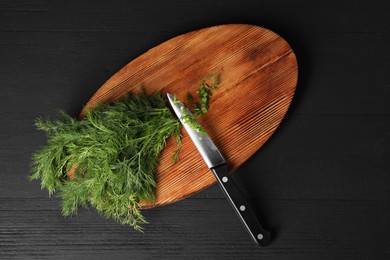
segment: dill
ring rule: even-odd
[[[208,112],[209,106],[209,102],[211,95],[211,91],[216,89],[218,85],[220,82],[220,78],[218,74],[210,74],[206,76],[206,77],[200,84],[199,88],[196,92],[200,102],[195,102],[194,104],[194,108],[192,112],[199,117],[203,116],[204,114]],[[187,100],[192,102],[193,98],[191,94],[187,94]]]
[[[148,223],[139,209],[140,201],[155,201],[155,190],[156,186],[155,169],[158,163],[160,153],[165,147],[167,138],[171,136],[176,138],[178,148],[173,154],[173,161],[179,160],[179,151],[181,146],[180,123],[165,105],[166,101],[159,93],[148,96],[141,92],[137,95],[129,95],[119,101],[109,104],[101,104],[94,108],[87,111],[86,117],[82,120],[78,120],[61,111],[55,120],[45,120],[38,118],[35,123],[36,128],[46,133],[47,137],[47,145],[43,147],[32,156],[32,172],[29,180],[40,180],[42,189],[47,189],[50,196],[58,192],[62,202],[62,215],[67,216],[77,214],[78,208],[91,206],[107,218],[111,218],[122,224],[127,224],[142,232],[142,224]],[[215,89],[219,83],[219,77],[215,74],[210,74],[202,81],[197,92],[200,103],[194,102],[191,94],[187,95],[187,99],[192,102],[194,107],[193,112],[200,117],[208,111],[211,91]],[[198,132],[206,134],[204,130],[196,120],[187,113],[183,113],[184,119]]]
[[[205,79],[200,83],[199,88],[196,92],[200,103],[194,101],[194,97],[188,91],[185,99],[189,102],[193,104],[193,108],[190,112],[198,117],[200,117],[207,113],[209,108],[209,102],[211,95],[212,90],[215,90],[220,82],[219,74],[210,74],[205,77]],[[181,119],[186,123],[193,129],[199,133],[204,135],[208,134],[193,116],[189,114],[187,110],[182,106],[181,108],[182,114]],[[174,94],[174,104],[183,103],[178,100]]]
[[[62,213],[65,217],[76,213],[79,207],[93,206],[106,217],[111,218],[120,223],[131,225],[137,230],[142,230],[141,224],[147,223],[139,209],[139,201],[155,201],[154,191],[156,186],[155,169],[159,160],[159,155],[166,143],[166,139],[170,136],[175,136],[179,145],[181,143],[180,134],[180,124],[165,105],[165,101],[159,93],[151,96],[141,95],[128,96],[122,100],[111,104],[102,104],[88,111],[85,120],[76,120],[62,111],[55,121],[36,119],[36,127],[46,133],[48,138],[47,145],[33,155],[32,161],[32,172],[30,179],[41,179],[41,188],[46,188],[50,195],[58,191],[62,201]],[[174,156],[178,157],[178,150]]]

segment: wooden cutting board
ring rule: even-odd
[[[125,66],[108,80],[92,97],[81,112],[80,117],[84,116],[86,109],[102,102],[108,102],[120,99],[125,93],[133,91],[142,84],[147,95],[162,88],[164,93],[169,92],[176,95],[179,100],[186,100],[186,92],[195,93],[205,76],[211,73],[219,73],[221,80],[219,88],[212,93],[209,112],[199,120],[229,163],[230,170],[233,171],[241,165],[263,145],[276,129],[285,115],[294,94],[297,82],[297,63],[295,55],[288,43],[274,32],[257,26],[238,24],[228,24],[202,29],[175,37],[151,49]],[[142,202],[142,209],[172,203],[192,195],[208,187],[216,182],[214,178],[186,133],[183,130],[183,144],[180,154],[180,160],[174,164],[171,155],[177,147],[173,139],[168,140],[166,149],[162,152],[160,162],[156,172],[158,185],[156,191],[157,200],[155,204]]]

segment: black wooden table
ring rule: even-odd
[[[248,1],[55,1],[29,1],[1,0],[0,5],[0,223],[0,258],[5,259],[290,259],[390,259],[390,30],[390,10],[388,1],[294,1],[290,0]],[[32,153],[45,143],[45,137],[33,127],[35,118],[53,116],[59,108],[76,116],[90,96],[113,74],[130,61],[152,47],[177,35],[197,29],[225,23],[247,23],[262,26],[277,32],[289,42],[295,51],[299,62],[299,84],[291,108],[275,135],[243,166],[232,176],[261,215],[265,226],[273,232],[273,241],[268,247],[259,248],[254,245],[217,186],[213,186],[193,197],[171,205],[143,211],[150,223],[143,234],[99,216],[94,210],[81,210],[77,216],[66,218],[61,217],[59,198],[48,198],[47,190],[41,191],[39,182],[28,182]]]

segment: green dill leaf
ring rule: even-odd
[[[174,94],[173,99],[173,104],[175,104],[175,105],[179,103],[181,101],[178,101],[176,94]]]
[[[200,83],[199,88],[196,92],[200,102],[193,102],[193,101],[192,95],[190,99],[189,99],[187,93],[187,100],[192,102],[194,107],[192,111],[196,116],[200,117],[207,113],[209,108],[209,103],[211,95],[211,91],[216,89],[218,85],[220,82],[220,78],[218,74],[210,74],[206,76],[204,80]]]

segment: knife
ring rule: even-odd
[[[229,175],[227,163],[223,156],[199,123],[192,114],[185,106],[182,102],[178,101],[173,95],[167,93],[168,99],[176,115],[187,132],[207,165],[216,178],[219,185],[248,232],[253,241],[260,246],[264,246],[269,243],[271,236],[269,231],[263,229],[256,215],[234,181]]]

